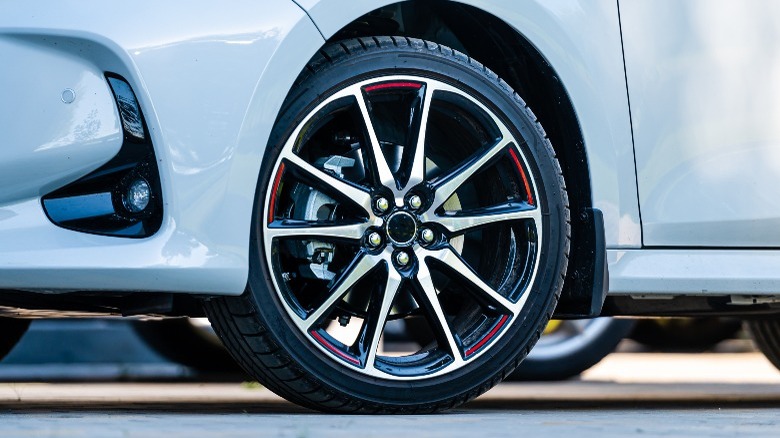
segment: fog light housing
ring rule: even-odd
[[[148,207],[151,199],[151,187],[145,179],[139,177],[130,182],[122,197],[122,204],[127,211],[134,214],[142,212]]]
[[[146,238],[157,232],[161,227],[163,216],[162,189],[154,148],[140,105],[129,83],[121,77],[113,73],[106,73],[107,82],[114,95],[116,106],[121,118],[124,135],[121,149],[111,160],[79,179],[44,195],[41,201],[47,216],[57,226],[80,232],[130,238]]]

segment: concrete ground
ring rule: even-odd
[[[611,436],[780,436],[780,373],[757,352],[688,354],[618,353],[612,355],[577,380],[549,383],[504,383],[464,407],[439,415],[403,416],[343,416],[318,414],[290,404],[253,383],[0,383],[0,437],[207,437],[216,436],[255,437],[268,436],[291,437],[363,437],[408,435],[425,437],[567,435],[576,434],[577,438]]]

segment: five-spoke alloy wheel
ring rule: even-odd
[[[514,368],[533,345],[551,314],[562,285],[569,237],[567,200],[559,166],[541,127],[519,98],[489,70],[450,49],[421,41],[402,38],[374,38],[348,41],[326,48],[300,77],[279,116],[259,180],[248,289],[242,298],[214,300],[206,306],[217,330],[239,362],[269,388],[294,401],[321,410],[407,412],[436,410],[462,403],[488,389]],[[428,342],[386,349],[382,334],[411,319],[428,332]]]

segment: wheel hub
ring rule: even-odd
[[[417,222],[414,216],[405,211],[398,211],[390,216],[386,223],[386,232],[388,237],[394,244],[402,246],[408,245],[413,242],[417,232]]]

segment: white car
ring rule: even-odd
[[[0,2],[0,301],[4,315],[22,317],[102,313],[207,316],[234,358],[265,386],[297,404],[329,412],[425,413],[457,406],[488,390],[511,372],[532,348],[549,319],[619,315],[757,315],[761,346],[777,364],[780,347],[780,237],[780,3],[771,1],[661,0],[457,1],[313,0],[118,2]],[[383,331],[409,319],[420,319],[434,340],[402,353],[381,349]]]

